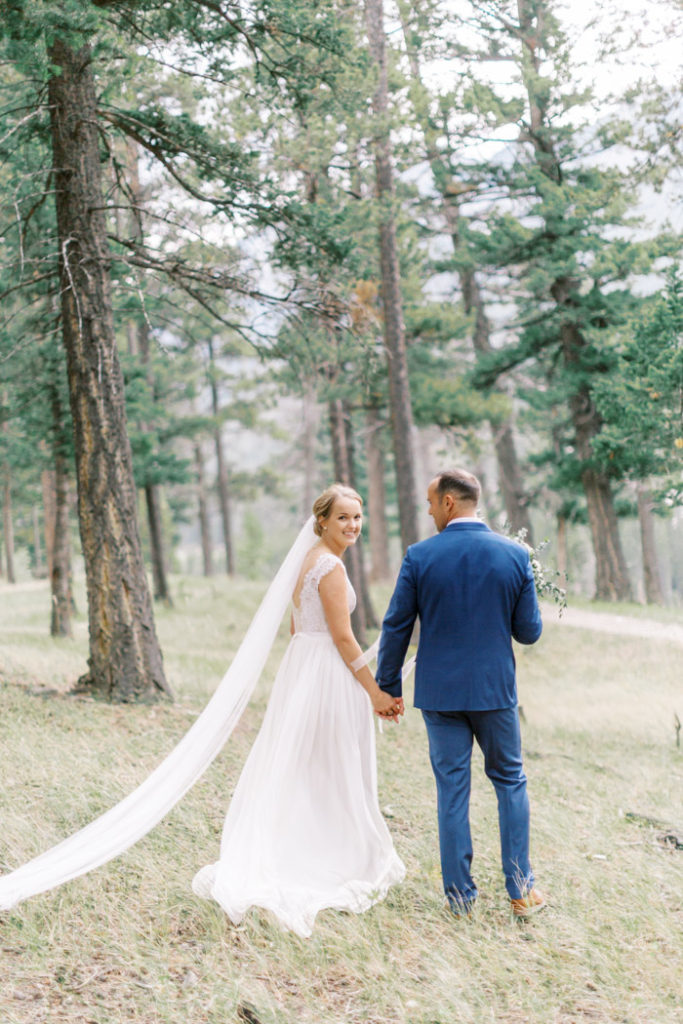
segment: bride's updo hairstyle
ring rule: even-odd
[[[362,498],[353,488],[336,482],[320,494],[313,504],[312,511],[315,518],[314,531],[318,536],[322,536],[323,529],[321,521],[328,519],[335,503],[338,498],[348,498],[356,500],[362,505]]]

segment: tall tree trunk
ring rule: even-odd
[[[658,563],[655,540],[653,511],[654,503],[649,489],[642,482],[637,488],[637,500],[641,539],[644,586],[646,602],[650,604],[665,604]]]
[[[575,435],[577,453],[582,463],[581,478],[587,505],[588,517],[596,565],[595,598],[599,600],[628,601],[632,599],[631,585],[621,543],[610,480],[605,473],[594,465],[593,439],[600,430],[601,421],[586,384],[578,383],[569,400],[570,413]],[[586,342],[575,324],[565,323],[561,329],[565,365],[572,369],[579,361]],[[554,298],[560,302],[569,282],[555,282],[551,289]]]
[[[159,485],[148,481],[144,484],[145,504],[147,516],[154,598],[169,606],[173,604],[168,579],[161,512],[161,489]],[[126,140],[126,162],[131,196],[133,200],[133,209],[130,228],[132,236],[138,241],[142,241],[143,229],[140,211],[142,207],[143,197],[139,176],[137,145],[131,140]],[[148,385],[154,397],[154,382],[150,364],[150,341],[148,324],[146,318],[138,317],[137,321],[130,321],[127,326],[127,333],[129,353],[134,356],[138,356],[145,369]],[[141,423],[141,431],[149,433],[149,424]]]
[[[376,83],[372,101],[374,120],[373,146],[375,162],[376,193],[379,207],[379,242],[382,289],[383,330],[388,369],[389,397],[394,455],[396,470],[401,541],[404,549],[418,540],[416,483],[412,410],[407,360],[394,206],[393,156],[388,121],[388,83],[383,0],[365,0],[365,13],[370,54],[375,68]]]
[[[410,26],[413,9],[405,0],[399,0],[398,4],[408,56],[413,88],[417,95],[413,108],[424,138],[427,157],[432,168],[434,183],[443,199],[443,212],[456,255],[456,268],[466,313],[474,313],[473,345],[477,356],[486,355],[492,351],[490,322],[486,313],[484,300],[475,271],[470,265],[468,259],[457,259],[463,248],[459,192],[468,192],[469,188],[453,181],[452,171],[439,148],[437,132],[429,117],[428,94],[423,82],[418,56],[419,41],[414,39]],[[506,421],[498,427],[491,423],[500,489],[508,522],[515,533],[525,529],[528,542],[534,543],[528,504],[516,447],[512,417]]]
[[[150,543],[150,550],[155,599],[162,601],[169,607],[173,604],[169,586],[164,553],[162,517],[161,512],[161,490],[158,485],[147,483],[144,488]]]
[[[69,532],[69,514],[70,492],[67,460],[61,452],[57,451],[54,458],[54,476],[55,488],[53,544],[50,568],[51,608],[50,632],[52,636],[72,636],[72,612],[73,604],[71,562],[71,548]]]
[[[596,599],[631,600],[631,588],[618,530],[618,524],[609,477],[595,463],[592,441],[599,432],[602,422],[592,399],[586,371],[581,365],[588,345],[582,331],[575,297],[580,284],[559,272],[550,285],[549,292],[562,315],[560,333],[562,355],[565,367],[570,372],[574,390],[569,397],[569,408],[576,439],[577,454],[582,464],[581,475],[596,562]],[[529,122],[527,137],[533,148],[537,169],[556,186],[562,182],[562,167],[557,151],[555,133],[547,111],[548,96],[540,62],[546,36],[547,3],[534,0],[517,0],[519,27],[517,34],[521,47],[521,71],[529,105]],[[561,214],[557,212],[547,215],[545,226],[548,239],[558,238],[562,227],[552,219],[562,220]]]
[[[306,383],[303,396],[303,428],[301,438],[302,459],[304,479],[302,500],[304,517],[308,517],[311,513],[312,506],[315,499],[315,467],[316,445],[319,423],[319,417],[318,408],[313,387]]]
[[[341,399],[332,399],[329,403],[329,415],[335,473],[335,477],[339,482],[355,488],[355,475],[352,436],[349,410]],[[357,596],[357,604],[352,616],[352,623],[355,634],[360,644],[365,645],[367,628],[376,628],[378,624],[371,602],[364,565],[362,539],[359,537],[355,544],[348,549],[348,574]]]
[[[70,519],[71,494],[69,468],[68,424],[58,380],[53,376],[50,382],[52,468],[44,471],[42,475],[42,487],[45,525],[45,542],[51,593],[50,632],[52,636],[72,636],[72,615],[75,609],[72,586]]]
[[[52,569],[55,538],[54,539],[56,510],[56,476],[54,468],[45,468],[41,474],[41,487],[43,506],[44,539],[46,555],[47,571],[48,578],[51,578]]]
[[[164,674],[140,544],[130,446],[126,430],[124,388],[114,333],[96,112],[96,93],[91,67],[91,49],[87,44],[76,51],[60,38],[49,45],[48,60],[62,71],[48,82],[59,256],[63,339],[66,351],[76,459],[79,521],[88,596],[90,652],[88,672],[79,681],[79,685],[115,701],[155,700],[161,692],[171,695]]]
[[[215,424],[214,431],[214,442],[217,466],[217,487],[225,553],[227,575],[233,575],[235,571],[234,548],[232,537],[232,513],[229,477],[222,434],[222,426],[217,378],[217,371],[212,340],[208,340],[208,348],[210,367],[209,375],[213,416]]]
[[[525,530],[527,541],[533,545],[533,534],[529,510],[529,500],[524,487],[523,478],[516,447],[512,416],[497,427],[491,423],[498,474],[498,480],[508,521],[514,533]],[[483,297],[475,273],[471,268],[461,267],[458,272],[466,312],[474,311],[475,321],[473,339],[475,351],[478,356],[486,356],[492,351],[490,322],[486,313]],[[459,211],[456,202],[445,202],[455,250],[462,246],[458,231]]]
[[[387,519],[386,514],[385,455],[381,440],[381,433],[384,425],[376,408],[368,408],[366,412],[366,437],[365,444],[367,460],[368,493],[369,543],[371,562],[370,577],[372,581],[387,581],[391,576]]]
[[[45,576],[43,564],[40,523],[39,510],[37,503],[32,506],[32,532],[34,557],[33,574],[36,578],[41,578]]]
[[[203,573],[206,578],[213,575],[213,566],[212,547],[206,485],[202,450],[200,442],[194,442],[194,453],[196,472],[198,508],[203,566]]]
[[[11,472],[9,463],[4,464],[2,477],[3,509],[3,528],[6,566],[7,570],[7,581],[15,584],[16,578],[14,564],[14,539],[11,484]]]

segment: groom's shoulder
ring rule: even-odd
[[[445,530],[415,543],[407,548],[405,556],[405,561],[407,565],[422,566],[435,561],[444,556],[450,546],[449,541],[451,539],[445,536]]]
[[[440,539],[443,534],[434,534],[434,535],[410,545],[406,550],[406,556],[420,560],[419,559],[433,552],[438,545]]]

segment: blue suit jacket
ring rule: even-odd
[[[426,710],[473,711],[513,707],[517,702],[513,640],[529,645],[540,637],[542,625],[528,552],[520,545],[491,531],[483,522],[454,522],[440,533],[408,548],[383,625],[376,676],[381,688],[395,696],[401,696],[401,670],[417,616],[421,621],[415,680],[415,706]]]

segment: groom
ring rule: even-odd
[[[376,678],[382,690],[401,698],[401,668],[417,616],[421,620],[415,682],[415,705],[421,709],[427,729],[431,762],[437,785],[439,833],[443,884],[450,906],[456,914],[469,914],[478,893],[470,872],[473,851],[469,823],[470,763],[474,737],[484,754],[485,770],[497,794],[503,871],[513,914],[523,918],[543,908],[546,899],[536,890],[529,858],[529,805],[522,759],[512,639],[530,645],[540,637],[542,626],[529,556],[522,546],[491,531],[476,515],[481,488],[476,477],[461,469],[440,473],[427,488],[428,508],[439,533],[408,548],[382,628]]]

